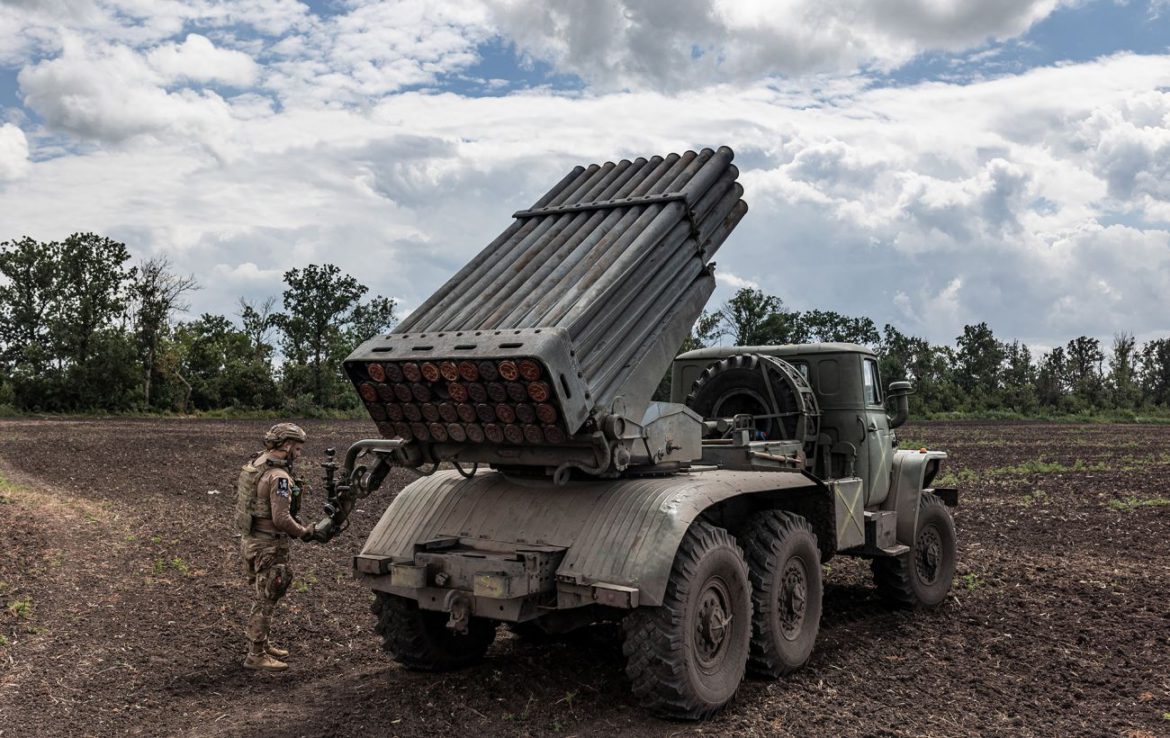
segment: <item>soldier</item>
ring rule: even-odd
[[[293,474],[293,464],[299,457],[307,435],[298,425],[280,422],[265,434],[265,451],[257,454],[243,467],[238,480],[235,523],[242,536],[241,547],[246,573],[255,592],[246,631],[250,646],[243,666],[251,669],[277,671],[287,669],[287,664],[280,660],[288,655],[288,651],[273,646],[268,640],[271,619],[276,605],[291,583],[292,573],[289,563],[289,535],[307,541],[324,539],[312,528],[301,525],[294,516],[299,502],[300,488]]]

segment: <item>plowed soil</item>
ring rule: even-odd
[[[643,713],[627,690],[617,628],[601,626],[557,643],[530,643],[502,630],[485,663],[461,672],[437,675],[406,672],[381,652],[369,608],[371,596],[350,579],[350,561],[392,495],[414,477],[397,470],[381,493],[362,502],[349,531],[328,546],[293,543],[294,586],[278,609],[273,639],[292,650],[288,673],[255,674],[241,668],[249,597],[229,521],[238,467],[256,447],[268,422],[167,420],[0,420],[0,738],[73,735],[316,736],[432,735],[1103,736],[1146,738],[1170,734],[1170,427],[980,423],[916,424],[900,430],[904,446],[928,445],[952,452],[946,468],[961,490],[959,567],[950,598],[935,612],[902,612],[881,605],[864,561],[836,558],[827,567],[824,617],[816,651],[806,669],[777,682],[746,680],[734,701],[713,720],[697,724],[663,722]],[[306,462],[318,461],[327,443],[341,448],[374,430],[367,422],[307,422]],[[316,512],[322,500],[317,470],[304,464],[316,486],[306,506]]]

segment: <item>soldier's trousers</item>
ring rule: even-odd
[[[289,544],[287,536],[269,537],[250,535],[241,538],[241,550],[246,574],[254,592],[254,598],[246,629],[246,633],[254,648],[268,639],[272,616],[277,603],[287,590],[292,580],[292,572],[289,562]]]

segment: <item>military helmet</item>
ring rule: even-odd
[[[265,447],[269,449],[276,448],[288,440],[292,440],[304,443],[307,437],[303,429],[297,425],[292,423],[280,423],[271,427],[264,436]]]

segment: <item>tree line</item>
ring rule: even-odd
[[[123,243],[90,233],[75,233],[63,241],[42,242],[29,238],[0,242],[0,407],[20,412],[190,412],[228,409],[281,411],[296,416],[356,408],[358,400],[341,371],[342,360],[356,345],[396,324],[394,299],[368,295],[366,286],[331,263],[285,271],[282,295],[258,301],[240,299],[235,316],[208,313],[184,319],[189,295],[201,287],[193,276],[178,275],[164,257],[133,263]],[[1038,355],[1021,342],[1000,340],[986,323],[965,326],[953,345],[934,345],[888,324],[879,329],[871,319],[818,310],[789,311],[779,297],[746,287],[717,309],[702,314],[681,351],[723,343],[745,346],[844,341],[871,347],[878,353],[884,382],[908,378],[917,388],[910,402],[917,417],[939,413],[1075,414],[1108,411],[1144,412],[1170,408],[1170,337],[1139,344],[1130,333],[1118,333],[1109,347],[1092,337],[1080,336]],[[659,397],[669,396],[669,375],[659,390]]]
[[[917,391],[911,398],[911,410],[917,417],[941,413],[1041,415],[1088,414],[1119,411],[1136,413],[1170,409],[1170,338],[1153,339],[1139,346],[1132,334],[1119,331],[1107,347],[1095,337],[1081,336],[1039,354],[1018,341],[1001,341],[985,322],[964,326],[953,345],[934,345],[886,323],[880,330],[870,318],[846,316],[832,311],[793,311],[785,308],[780,298],[752,288],[741,289],[719,309],[702,314],[683,350],[713,345],[724,341],[743,346],[819,342],[845,342],[866,345],[878,353],[883,381],[910,380]]]
[[[285,288],[280,297],[253,302],[241,298],[236,316],[206,313],[192,319],[177,319],[188,308],[187,297],[200,287],[194,277],[177,274],[165,258],[147,259],[133,265],[125,244],[91,233],[76,233],[61,241],[42,242],[29,238],[0,242],[0,408],[31,412],[189,412],[235,408],[243,410],[280,410],[299,416],[356,406],[357,399],[341,372],[341,361],[353,346],[395,324],[395,300],[379,296],[367,298],[368,288],[333,265],[311,265],[283,273]]]

